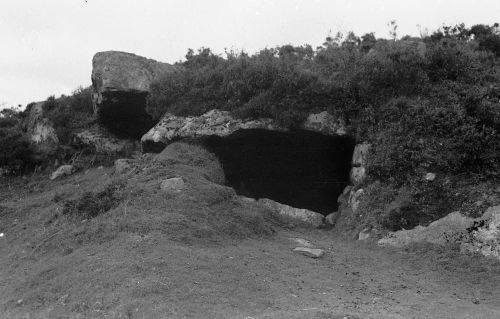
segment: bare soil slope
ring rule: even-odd
[[[451,247],[416,246],[406,250],[380,249],[372,243],[360,243],[344,238],[330,230],[312,230],[279,218],[258,205],[240,200],[230,188],[223,186],[224,176],[216,160],[206,151],[192,145],[174,144],[161,154],[134,159],[124,174],[115,173],[113,168],[91,169],[57,181],[49,181],[46,176],[35,176],[28,180],[16,179],[2,181],[0,188],[0,229],[5,235],[0,241],[0,318],[500,318],[500,263],[479,257],[460,255]],[[68,204],[81,202],[87,192],[99,193],[108,185],[113,185],[116,197],[111,209],[93,218],[85,218]],[[293,238],[302,238],[327,251],[322,259],[313,259],[291,252],[297,245]],[[160,189],[161,181],[170,177],[182,177],[186,183],[185,190],[177,194],[166,193]]]

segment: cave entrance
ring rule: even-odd
[[[141,92],[112,92],[103,93],[104,98],[102,104],[99,108],[98,117],[101,124],[119,137],[139,139],[151,128],[156,124],[151,117],[145,110],[147,93]]]
[[[226,137],[210,136],[204,139],[203,144],[219,158],[225,172],[227,184],[235,189],[238,194],[254,198],[269,198],[278,202],[298,208],[304,208],[321,213],[325,215],[338,210],[337,198],[349,183],[349,174],[351,166],[351,161],[355,143],[352,138],[344,136],[328,136],[314,132],[302,130],[287,132],[281,132],[257,129],[250,130],[240,130]]]

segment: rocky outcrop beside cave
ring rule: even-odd
[[[146,100],[152,81],[169,73],[176,72],[177,67],[129,53],[113,51],[95,53],[92,63],[92,73],[93,101],[95,110],[98,114],[102,124],[117,134],[138,138],[154,125],[151,118],[145,111]]]
[[[487,209],[484,213],[482,217],[474,219],[463,215],[459,212],[454,212],[441,219],[435,221],[426,227],[420,226],[410,230],[403,230],[389,233],[377,242],[381,246],[404,247],[414,243],[419,243],[424,242],[444,246],[451,244],[460,246],[461,251],[465,253],[478,253],[485,256],[500,259],[500,206],[494,206]]]
[[[480,219],[475,221],[472,226],[467,229],[470,235],[467,242],[463,242],[461,245],[461,252],[468,252],[479,253],[485,256],[500,259],[500,206],[494,206],[489,208],[488,208]]]
[[[356,145],[354,149],[352,160],[352,166],[350,174],[350,180],[352,185],[356,186],[362,183],[366,179],[367,175],[367,171],[366,167],[368,163],[368,157],[370,146],[370,144],[366,143],[362,143]]]
[[[184,138],[190,138],[213,135],[220,136],[227,136],[241,129],[257,129],[282,130],[270,119],[248,120],[244,120],[233,118],[228,111],[212,110],[200,116],[183,117],[167,114],[151,129],[142,137],[141,141],[144,152],[160,152],[165,146],[174,141]]]
[[[338,221],[334,224],[342,230],[349,229],[358,236],[360,229],[357,225],[352,225],[353,221],[357,220],[359,216],[358,208],[363,200],[365,192],[362,187],[367,177],[367,169],[369,152],[371,147],[369,143],[364,142],[356,145],[353,152],[351,163],[351,169],[349,175],[350,185],[346,187],[338,199]]]
[[[74,139],[74,143],[89,147],[97,153],[108,154],[119,154],[127,156],[130,156],[134,151],[139,149],[139,143],[132,139],[124,139],[118,138],[103,128],[98,127],[94,127],[75,134]]]
[[[51,121],[43,115],[43,106],[44,102],[38,102],[30,105],[28,115],[26,122],[26,127],[27,133],[32,144],[34,144],[40,151],[45,152],[50,152],[54,150],[59,143],[59,139]]]
[[[172,142],[184,138],[193,138],[203,136],[209,136],[213,135],[222,137],[227,136],[239,130],[246,129],[263,129],[277,131],[287,131],[287,129],[279,125],[273,119],[255,119],[257,120],[235,118],[227,111],[223,111],[215,109],[200,116],[196,116],[184,117],[167,114],[151,129],[142,137],[141,141],[144,152],[159,152],[167,145]],[[301,128],[305,130],[316,131],[328,135],[345,135],[345,128],[344,123],[326,112],[322,112],[317,114],[311,114],[302,125]]]
[[[405,247],[413,243],[425,242],[439,245],[454,244],[458,244],[468,236],[467,228],[473,225],[474,220],[461,214],[460,212],[454,212],[442,218],[433,222],[427,226],[418,226],[413,229],[407,230],[402,230],[388,233],[388,234],[377,242],[381,246]]]

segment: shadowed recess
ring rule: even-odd
[[[146,113],[145,109],[147,93],[139,92],[105,92],[103,102],[99,109],[98,115],[100,123],[118,136],[130,138],[139,139],[155,124],[150,115]]]
[[[253,130],[240,130],[227,137],[210,136],[204,139],[203,144],[211,151],[217,155],[224,169],[227,184],[235,189],[238,194],[255,198],[269,198],[281,203],[295,207],[309,209],[326,215],[338,209],[337,199],[349,182],[349,175],[354,144],[354,139],[344,136],[328,136],[315,132],[299,130],[290,132],[282,132],[257,129]]]

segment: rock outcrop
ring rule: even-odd
[[[253,120],[247,121],[233,118],[227,111],[212,110],[198,117],[181,117],[167,114],[160,120],[158,124],[146,133],[141,140],[144,152],[160,152],[165,146],[174,141],[184,138],[191,138],[210,135],[225,136],[229,135],[240,129],[258,129],[281,130],[277,125],[275,125],[271,119]]]
[[[142,137],[141,141],[144,152],[159,152],[167,145],[172,142],[184,138],[191,138],[214,135],[223,137],[243,129],[264,129],[278,131],[286,131],[287,129],[279,125],[271,119],[267,119],[247,120],[235,118],[228,112],[215,109],[200,116],[184,117],[167,114],[160,120],[158,124],[151,129]],[[305,130],[317,131],[327,135],[345,135],[345,129],[342,121],[336,119],[325,111],[317,114],[311,114],[303,124],[301,128]]]
[[[26,123],[27,132],[32,143],[37,146],[39,150],[45,153],[53,151],[59,143],[59,139],[51,121],[44,116],[43,111],[43,106],[44,102],[37,102],[29,106],[29,110],[28,117]]]
[[[139,145],[138,142],[132,139],[122,139],[118,138],[104,129],[99,127],[93,127],[95,128],[88,129],[75,134],[75,142],[92,148],[96,153],[109,154],[120,154],[126,156],[130,156],[134,151],[139,149]]]
[[[355,191],[350,191],[349,193],[348,204],[353,213],[356,214],[359,206],[361,202],[361,199],[364,193],[364,189],[358,189]]]
[[[336,225],[342,229],[353,229],[354,233],[359,234],[360,229],[356,226],[352,225],[352,221],[357,219],[358,209],[363,199],[364,191],[361,187],[367,176],[367,168],[369,152],[371,145],[365,142],[356,145],[353,152],[351,163],[351,168],[349,176],[351,185],[347,186],[339,197],[338,200],[339,206],[338,211],[339,215],[337,219]]]
[[[164,63],[159,62],[129,53],[113,51],[95,53],[92,64],[93,101],[95,110],[98,114],[102,124],[114,132],[123,135],[138,138],[154,125],[151,118],[145,111],[146,100],[152,81],[162,76],[176,71],[177,67]]]
[[[346,129],[345,124],[343,120],[332,115],[326,111],[309,115],[306,120],[302,125],[302,129],[314,131],[328,135],[346,135]]]
[[[357,185],[362,183],[366,178],[366,167],[368,160],[368,155],[370,147],[370,144],[366,143],[362,143],[355,146],[353,154],[352,162],[352,166],[350,174],[350,178],[352,185]]]
[[[494,206],[486,210],[482,217],[475,219],[463,215],[459,212],[454,212],[441,219],[434,221],[428,226],[419,226],[410,230],[403,230],[390,233],[378,241],[378,245],[385,246],[403,247],[414,243],[425,242],[443,246],[449,244],[459,244],[462,252],[472,252],[500,259],[500,206]]]
[[[439,245],[444,245],[448,243],[459,243],[459,241],[467,235],[467,228],[471,226],[473,222],[473,219],[462,215],[460,212],[453,212],[445,217],[435,221],[425,227],[423,226],[418,226],[410,230],[403,230],[390,233],[378,241],[378,244],[382,246],[390,246],[403,247],[416,242],[426,242]]]
[[[476,221],[468,230],[470,233],[469,241],[462,244],[461,251],[479,253],[485,256],[494,257],[500,260],[500,206],[489,207],[480,219]]]

